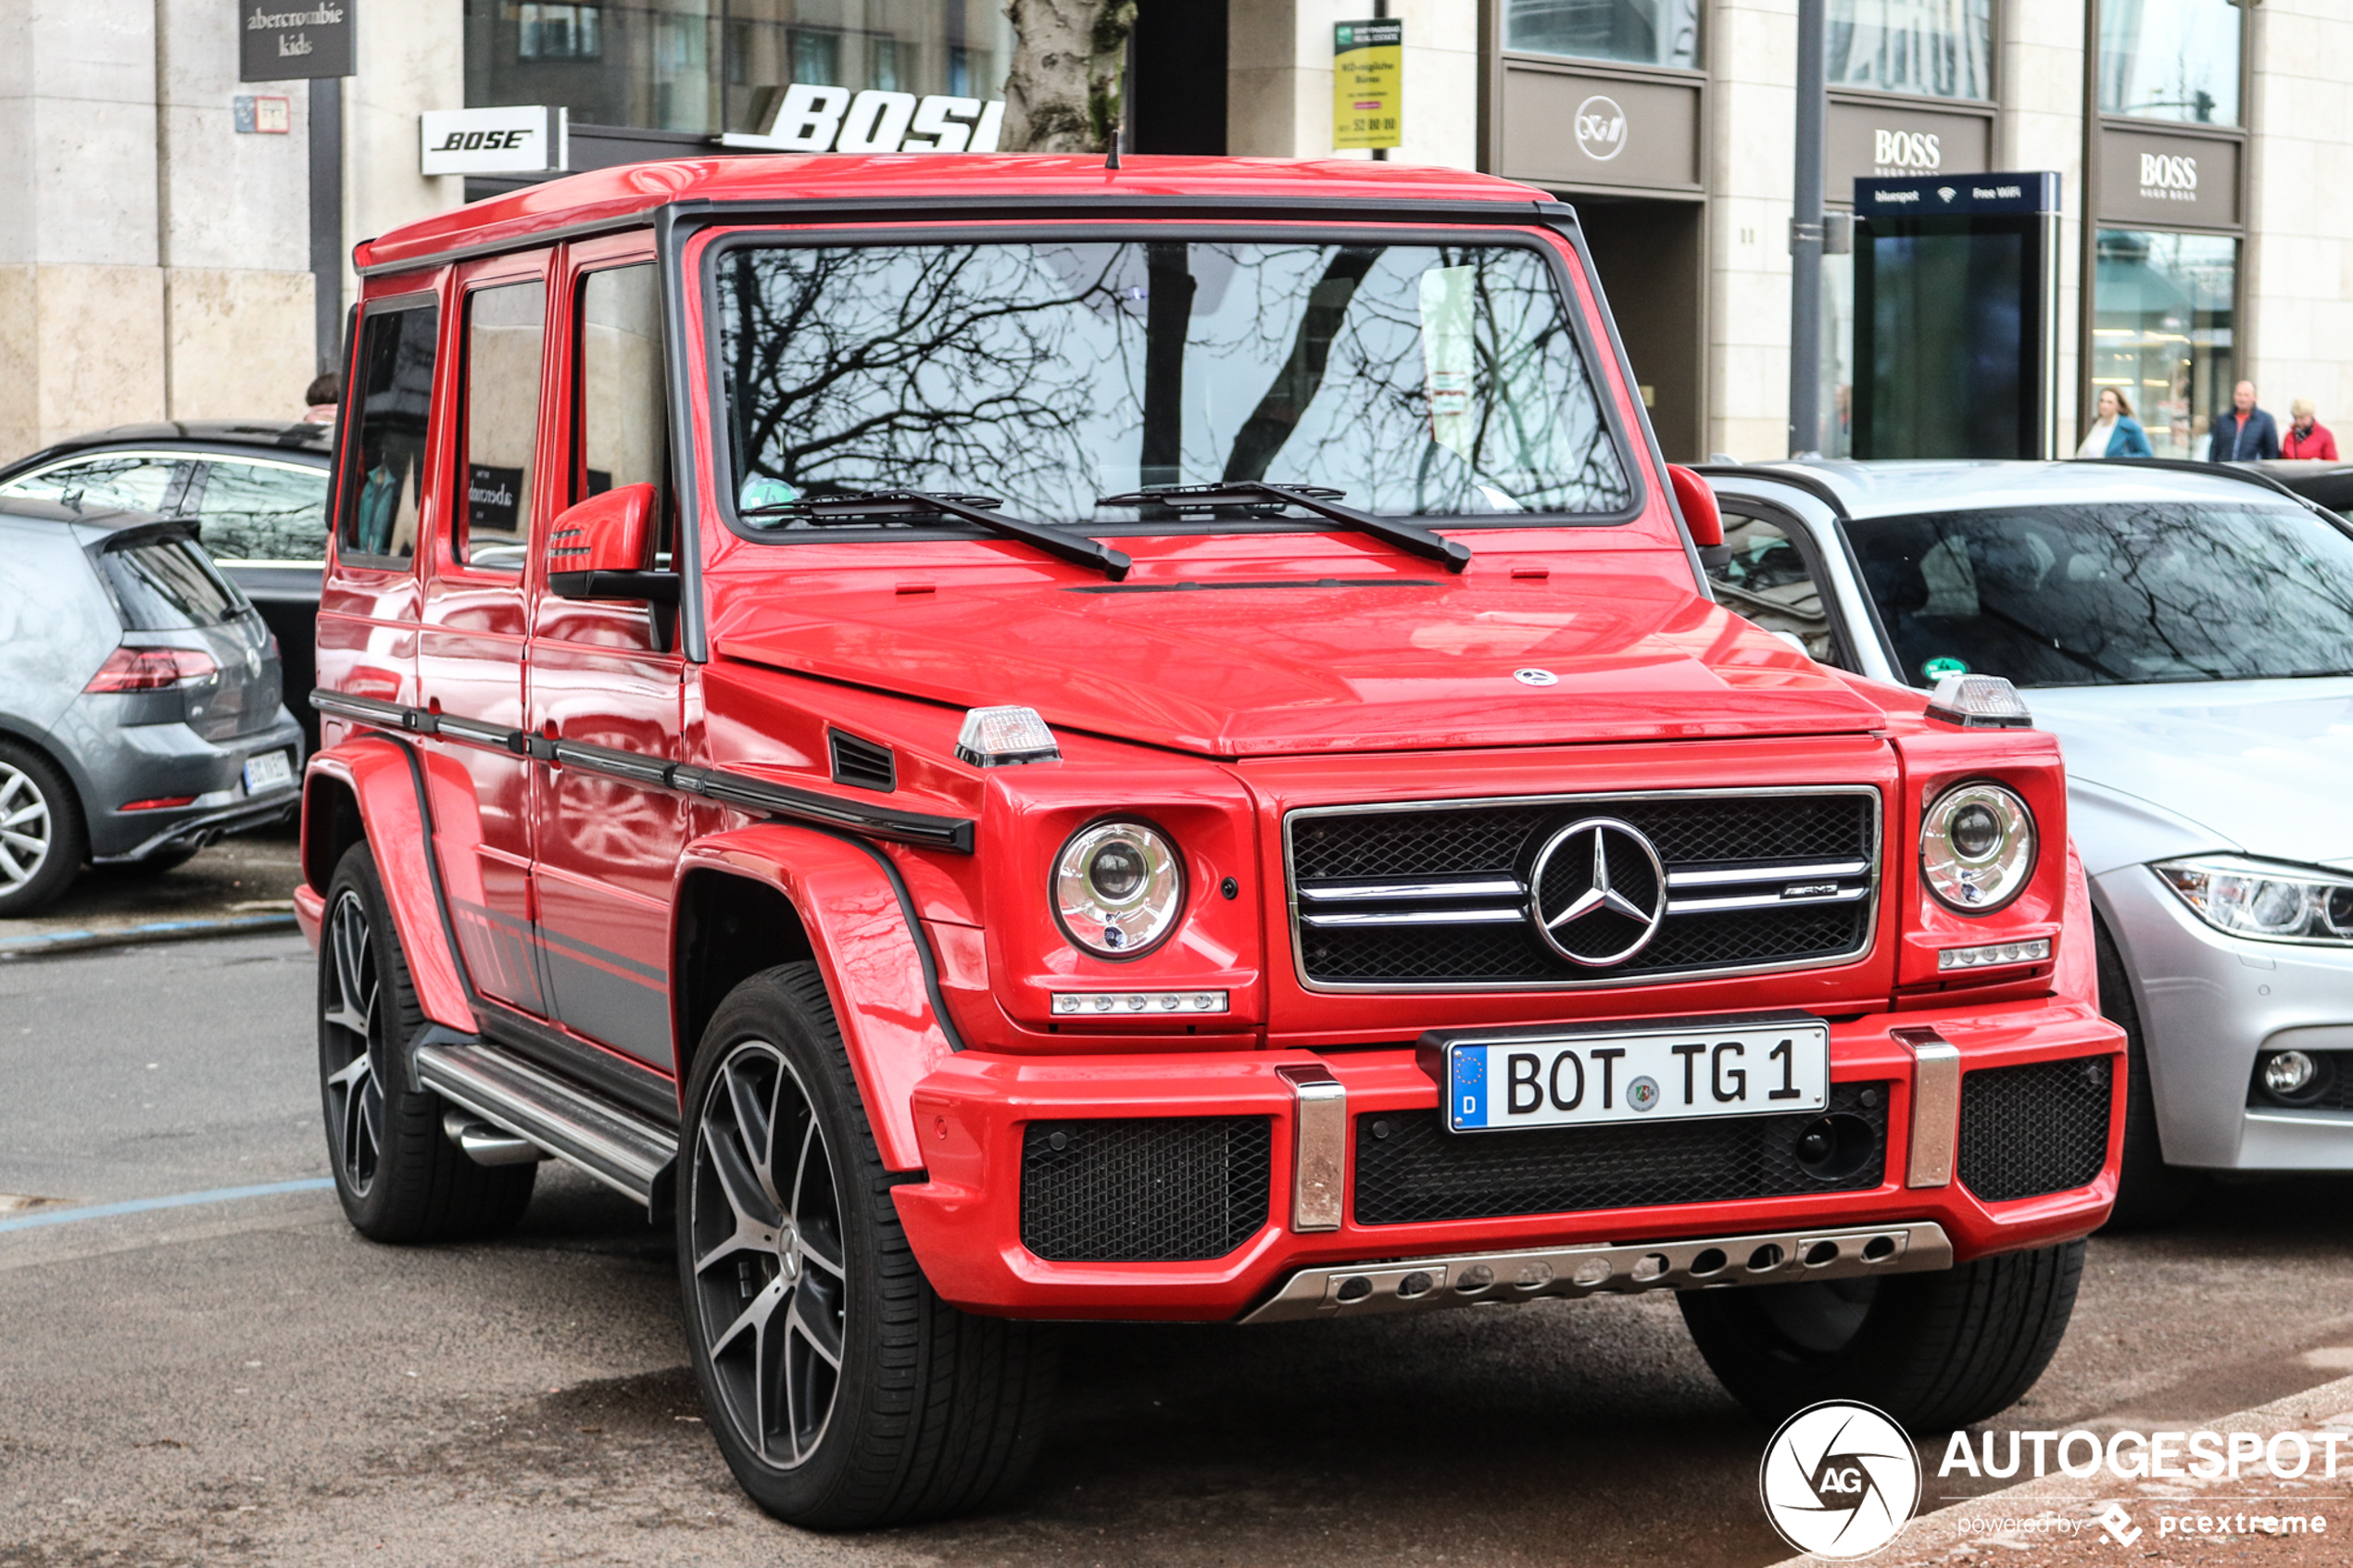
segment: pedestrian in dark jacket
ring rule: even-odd
[[[2122,392],[2115,387],[2104,387],[2099,394],[2096,419],[2079,447],[2078,458],[2149,458],[2155,455],[2143,427],[2137,422]]]
[[[2277,458],[2282,451],[2273,417],[2257,407],[2255,384],[2242,380],[2233,390],[2233,412],[2212,421],[2208,460],[2213,463]]]
[[[2309,399],[2296,399],[2291,404],[2291,429],[2281,437],[2281,456],[2292,459],[2340,460],[2333,433],[2317,422],[2315,407]]]

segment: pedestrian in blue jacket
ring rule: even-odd
[[[2233,413],[2213,421],[2208,460],[2214,463],[2276,458],[2280,457],[2280,441],[2272,416],[2257,407],[2255,384],[2244,380],[2234,387]]]
[[[2144,429],[2133,416],[2129,403],[2119,388],[2104,387],[2098,396],[2097,418],[2087,433],[2076,454],[2080,458],[2149,458],[2155,455]]]

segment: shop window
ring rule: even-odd
[[[337,547],[340,557],[365,558],[369,564],[405,566],[413,556],[422,513],[422,483],[438,328],[438,307],[424,306],[371,310],[363,319],[353,406],[358,430],[346,445],[352,466],[342,487]]]
[[[1699,65],[1699,0],[1506,0],[1506,49],[1552,56],[1692,69]]]
[[[2160,458],[2203,458],[2209,421],[2217,411],[2229,408],[2234,378],[2233,312],[2238,242],[2229,237],[2103,229],[2097,233],[2089,397],[2110,386],[2123,394]]]
[[[523,4],[517,5],[517,58],[527,61],[595,59],[601,54],[600,29],[602,6],[592,4]]]
[[[2100,112],[2106,114],[2221,125],[2238,124],[2243,11],[2230,0],[2103,0],[2100,11],[2098,81]]]
[[[1993,0],[1828,0],[1826,31],[1826,73],[1829,85],[1962,99],[1986,99],[1992,97]]]

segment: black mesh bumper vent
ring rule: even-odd
[[[2099,1056],[1969,1072],[1963,1076],[1957,1173],[1962,1183],[1982,1202],[1994,1203],[2073,1189],[2092,1183],[2103,1167],[2109,1140],[2112,1058]]]
[[[1232,1253],[1268,1222],[1270,1198],[1271,1121],[1265,1117],[1075,1120],[1030,1123],[1025,1132],[1021,1186],[1023,1243],[1033,1255],[1049,1261],[1155,1262],[1213,1260]]]
[[[1799,1139],[1825,1112],[1457,1135],[1445,1132],[1436,1110],[1360,1115],[1355,1121],[1354,1218],[1360,1225],[1390,1224],[1642,1207],[1870,1189],[1883,1179],[1888,1107],[1886,1084],[1834,1084],[1828,1110],[1842,1135],[1838,1157],[1810,1169],[1797,1160]]]

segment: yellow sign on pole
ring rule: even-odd
[[[1339,149],[1398,147],[1402,115],[1402,20],[1376,19],[1335,23],[1334,146]]]

